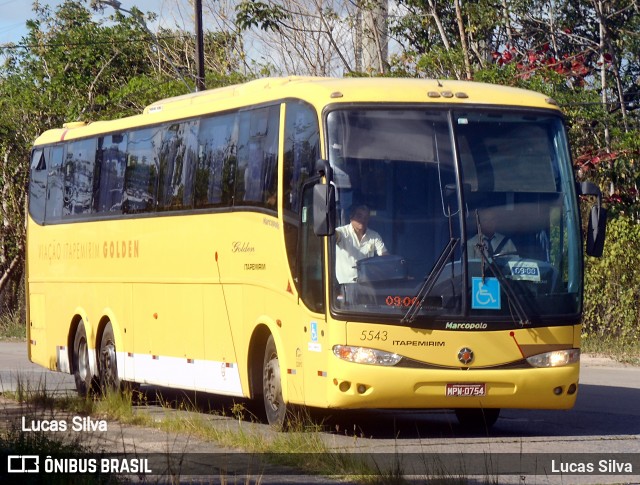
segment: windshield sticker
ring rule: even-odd
[[[498,278],[492,278],[472,277],[472,309],[491,310],[497,310],[501,309],[500,290],[500,284]]]
[[[313,352],[322,352],[322,345],[318,342],[308,342],[308,351]]]
[[[537,263],[533,261],[509,261],[509,266],[511,274],[512,279],[517,280],[524,280],[529,281],[540,282],[540,271],[539,267]]]

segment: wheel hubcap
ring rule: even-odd
[[[78,365],[79,369],[78,369],[80,376],[82,380],[86,380],[89,373],[88,352],[87,343],[86,345],[86,340],[83,339],[79,344],[78,353],[78,361],[79,359]]]
[[[102,360],[104,377],[107,384],[111,385],[115,383],[117,376],[117,367],[115,351],[115,347],[111,341],[102,349]]]
[[[280,405],[281,385],[279,363],[277,357],[270,360],[265,368],[265,387],[264,391],[268,401],[274,409],[278,409]]]

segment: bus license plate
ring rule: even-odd
[[[486,386],[484,383],[478,384],[454,384],[450,383],[446,385],[446,397],[471,397],[486,396]]]

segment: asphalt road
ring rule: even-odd
[[[403,471],[414,470],[412,460],[425,454],[470,462],[479,457],[485,462],[502,456],[506,462],[536,460],[536,475],[500,475],[494,483],[561,483],[565,484],[640,483],[640,368],[618,364],[608,359],[599,359],[583,356],[579,392],[576,406],[570,411],[503,410],[500,418],[489,434],[472,434],[458,425],[453,413],[446,411],[377,411],[332,413],[318,412],[313,414],[324,423],[325,432],[320,434],[328,447],[342,454],[353,453],[359,456],[377,456],[376,466],[384,467],[401,457]],[[73,377],[45,370],[28,362],[25,343],[0,343],[0,391],[13,390],[20,383],[34,389],[44,385],[51,392],[73,392]],[[213,396],[192,396],[186,393],[187,399],[198,404],[204,411],[230,408],[234,402]],[[267,426],[248,422],[240,423],[234,417],[210,417],[227,427],[240,426],[261,434],[273,432]],[[144,388],[151,403],[159,392],[166,402],[176,401],[185,393],[152,388]],[[219,452],[217,445],[201,443],[198,452]],[[141,445],[140,436],[151,431],[126,430]],[[633,472],[616,473],[616,469],[629,463]],[[118,441],[124,444],[124,427],[120,425]],[[586,474],[574,474],[570,467],[581,470],[586,467]],[[473,464],[463,476],[475,475]],[[417,481],[424,479],[423,472],[416,470]],[[485,463],[481,467],[490,467],[488,474],[499,473]],[[156,413],[166,415],[166,409],[158,407]],[[263,477],[261,483],[281,483],[272,481]],[[195,441],[191,438],[189,449],[194,450]],[[596,473],[589,473],[589,467],[596,469]],[[174,445],[178,442],[176,437],[172,437]]]

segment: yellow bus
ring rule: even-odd
[[[32,151],[27,248],[28,348],[31,361],[50,369],[73,374],[80,394],[133,382],[263,400],[268,423],[281,426],[291,405],[341,409],[368,408],[453,409],[462,424],[492,426],[503,408],[571,409],[578,388],[583,281],[583,248],[576,186],[594,194],[594,185],[575,185],[563,118],[554,100],[533,92],[478,83],[430,80],[287,77],[265,79],[158,101],[138,115],[118,120],[68,124],[40,135]],[[589,253],[602,253],[603,219],[594,203]]]

